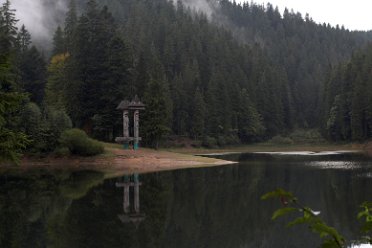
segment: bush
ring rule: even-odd
[[[194,140],[191,144],[192,147],[199,148],[202,146],[203,142],[200,140]]]
[[[69,148],[65,147],[59,147],[55,149],[53,153],[54,156],[59,157],[66,157],[70,155],[70,151]]]
[[[224,136],[218,136],[217,141],[218,146],[222,147],[226,146],[227,142],[226,144],[226,140]]]
[[[72,128],[72,123],[70,117],[63,111],[58,110],[54,110],[49,112],[48,119],[51,130],[59,137],[63,131],[67,130]]]
[[[288,137],[283,137],[279,135],[274,137],[269,141],[269,142],[273,144],[288,145],[290,145],[294,143],[292,139]]]
[[[299,143],[305,143],[312,144],[323,143],[327,141],[322,137],[322,136],[318,130],[314,129],[305,130],[301,129],[298,129],[296,130],[290,134],[290,137],[294,142]]]
[[[226,144],[227,145],[237,145],[241,144],[240,140],[238,136],[233,134],[232,134],[225,136]]]
[[[217,140],[213,137],[207,136],[203,138],[203,143],[201,144],[205,147],[210,148],[216,148],[217,146]]]
[[[102,144],[99,142],[88,137],[88,135],[83,131],[79,129],[70,129],[62,133],[60,140],[61,145],[68,148],[71,153],[76,155],[87,156],[92,156],[96,155],[101,154],[104,152],[104,148]]]

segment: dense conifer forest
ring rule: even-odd
[[[105,141],[111,141],[122,132],[121,115],[115,108],[121,100],[138,95],[147,106],[142,121],[141,134],[146,145],[157,146],[160,139],[168,135],[188,137],[206,144],[228,145],[268,140],[277,135],[285,135],[299,128],[318,128],[326,138],[337,141],[366,140],[372,136],[372,50],[368,44],[372,38],[371,32],[350,31],[342,27],[315,23],[309,16],[285,10],[283,14],[271,5],[263,6],[252,3],[238,4],[226,0],[210,1],[210,13],[201,12],[179,1],[155,0],[68,0],[68,10],[55,32],[52,40],[53,48],[51,52],[40,50],[42,45],[32,43],[32,38],[27,29],[27,24],[20,26],[11,3],[7,0],[0,8],[0,151],[0,157],[7,159],[16,158],[17,152],[25,148],[32,152],[48,153],[58,147],[59,137],[64,130],[74,127],[83,129],[92,137]]]

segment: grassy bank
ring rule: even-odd
[[[256,144],[246,145],[226,147],[222,148],[215,148],[211,149],[207,148],[195,148],[191,147],[183,148],[168,148],[163,150],[185,154],[202,154],[215,153],[238,152],[269,152],[292,151],[306,151],[319,152],[323,151],[358,150],[363,150],[364,146],[363,144],[333,144],[329,143],[315,144],[281,144],[281,145],[269,143],[258,143]]]

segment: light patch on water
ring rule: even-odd
[[[196,156],[220,156],[227,155],[236,154],[240,154],[243,152],[223,152],[219,153],[214,153],[200,154],[196,154]]]
[[[372,248],[372,245],[368,244],[361,244],[357,245],[352,245],[348,248]]]
[[[306,151],[292,151],[288,152],[255,152],[256,154],[260,154],[279,155],[291,155],[310,156],[321,156],[332,155],[336,155],[350,153],[359,153],[359,151],[324,151],[320,152]]]
[[[350,161],[312,161],[314,162],[309,162],[305,164],[308,166],[309,166],[321,169],[337,169],[350,170],[357,169],[361,168],[361,165],[358,163]]]
[[[372,173],[370,172],[368,173],[362,173],[357,175],[357,177],[364,178],[372,178]]]

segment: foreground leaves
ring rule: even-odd
[[[357,216],[358,219],[364,221],[362,225],[362,232],[364,235],[361,240],[364,242],[371,244],[372,244],[372,203],[370,202],[365,202],[360,206],[362,209],[363,210],[359,212]]]
[[[298,200],[293,194],[282,189],[278,189],[262,196],[261,199],[266,200],[274,198],[278,198],[284,206],[273,213],[272,218],[274,220],[280,217],[297,212],[302,213],[302,216],[296,218],[287,224],[287,227],[292,227],[297,225],[304,224],[308,226],[313,232],[318,234],[323,241],[321,247],[327,248],[344,247],[345,243],[345,240],[341,234],[334,228],[329,226],[320,218],[316,212],[309,208],[301,205]]]

